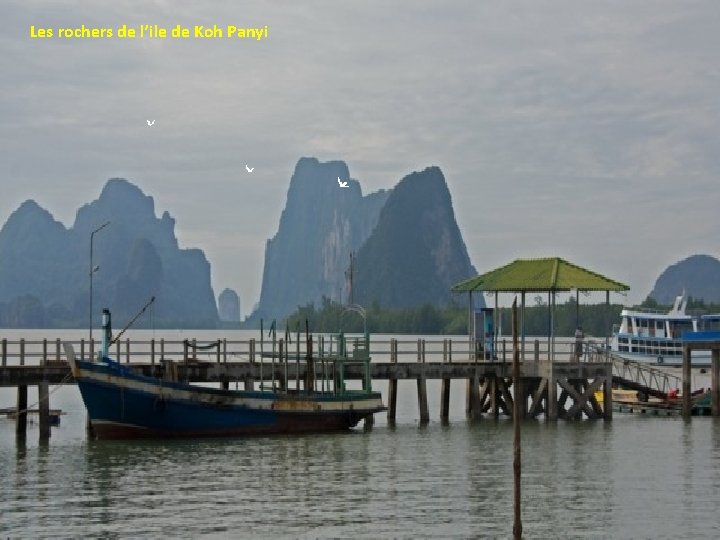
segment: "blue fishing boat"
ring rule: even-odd
[[[270,389],[249,390],[245,391],[202,387],[188,383],[144,375],[110,358],[108,352],[110,343],[109,314],[105,310],[103,318],[103,345],[98,357],[92,360],[77,359],[71,345],[65,344],[66,354],[86,407],[94,435],[99,439],[239,436],[277,433],[281,434],[348,430],[364,419],[384,409],[380,393],[370,390],[369,369],[369,355],[355,355],[352,361],[366,363],[364,390],[350,390],[346,388],[343,369],[333,370],[333,384],[323,385],[324,390],[317,390],[313,381],[305,386],[310,389],[279,389],[273,384]],[[339,354],[340,366],[344,365],[344,358]]]

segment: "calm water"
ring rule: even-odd
[[[469,422],[464,419],[464,383],[454,383],[449,425],[439,423],[439,383],[427,382],[432,420],[427,427],[418,427],[415,383],[399,382],[398,423],[390,428],[379,413],[372,431],[357,430],[349,434],[166,442],[107,442],[87,440],[84,430],[85,411],[75,386],[62,387],[51,396],[51,405],[67,412],[47,444],[39,445],[37,425],[29,425],[26,443],[16,442],[13,421],[0,418],[0,467],[3,483],[0,493],[0,537],[371,537],[510,537],[512,524],[512,432],[509,420]],[[528,422],[523,425],[523,522],[526,538],[720,538],[720,421],[713,419],[645,418],[616,414],[612,422]],[[14,403],[14,389],[0,389],[0,408]]]

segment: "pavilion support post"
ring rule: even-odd
[[[690,418],[692,410],[691,381],[691,351],[688,344],[683,344],[682,361],[682,413],[685,418]]]
[[[520,318],[521,350],[521,359],[523,363],[525,360],[525,291],[521,291],[521,303]]]
[[[716,348],[713,348],[711,354],[712,359],[711,370],[711,414],[716,417],[720,416],[720,349]]]

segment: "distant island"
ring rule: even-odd
[[[109,221],[95,239],[93,264],[99,266],[93,274],[95,325],[102,307],[110,307],[116,328],[131,319],[153,296],[157,300],[137,322],[136,327],[179,328],[255,328],[261,319],[281,321],[315,320],[317,330],[326,329],[337,306],[351,302],[365,305],[382,324],[378,331],[449,333],[466,332],[466,305],[449,291],[453,284],[476,274],[454,215],[451,196],[441,169],[432,166],[405,176],[391,189],[363,195],[359,182],[351,178],[347,165],[341,161],[321,162],[314,158],[300,158],[290,180],[285,208],[280,217],[277,233],[266,244],[261,296],[250,317],[241,322],[238,293],[227,288],[216,298],[211,283],[210,264],[202,250],[180,248],[175,233],[175,221],[167,211],[157,218],[153,198],[124,178],[109,179],[97,199],[78,208],[73,226],[66,228],[34,200],[26,200],[9,217],[0,230],[0,328],[85,328],[89,323],[89,239],[92,231]],[[645,303],[668,306],[678,294],[687,293],[699,307],[720,303],[720,260],[708,255],[695,255],[664,269]],[[598,331],[613,322],[619,307],[594,312],[593,319]],[[530,315],[528,323],[543,328],[541,309],[535,323]],[[338,177],[347,182],[347,188],[338,187]]]
[[[291,179],[286,202],[276,235],[267,241],[260,302],[246,323],[248,327],[258,326],[260,318],[282,320],[301,306],[312,304],[320,307],[324,298],[339,303],[355,302],[368,306],[374,303],[385,309],[413,308],[427,304],[439,307],[448,305],[458,298],[449,291],[452,285],[475,274],[454,215],[451,198],[444,176],[438,167],[430,167],[406,176],[392,189],[363,195],[359,182],[351,178],[347,165],[341,161],[321,162],[314,158],[303,158],[298,161]],[[336,178],[347,179],[348,187],[339,189]],[[351,253],[354,257],[352,268],[350,262]]]
[[[137,321],[136,327],[181,328],[216,328],[220,322],[210,279],[210,264],[201,249],[180,249],[174,232],[175,222],[167,211],[157,219],[153,199],[126,179],[112,178],[105,185],[98,199],[78,209],[73,226],[67,229],[33,200],[26,201],[12,213],[0,231],[0,328],[81,328],[89,325],[89,243],[91,232],[109,220],[111,224],[98,233],[94,243],[94,264],[99,267],[93,275],[94,285],[93,301],[96,325],[103,307],[111,308],[115,327],[126,323],[154,296],[156,301],[143,317]]]

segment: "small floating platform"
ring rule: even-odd
[[[613,412],[629,414],[637,414],[649,416],[677,416],[682,414],[682,398],[678,396],[664,400],[653,398],[642,400],[638,399],[639,392],[628,390],[613,389]],[[711,395],[709,390],[702,389],[693,394],[693,405],[691,411],[692,416],[709,416],[711,413]]]
[[[49,419],[50,425],[56,426],[60,424],[60,417],[65,414],[62,410],[58,409],[49,409]],[[7,408],[0,408],[0,415],[4,415],[6,418],[13,419],[17,419],[17,409],[14,407],[9,407]],[[32,415],[39,415],[40,413],[39,409],[28,409],[25,414]]]

